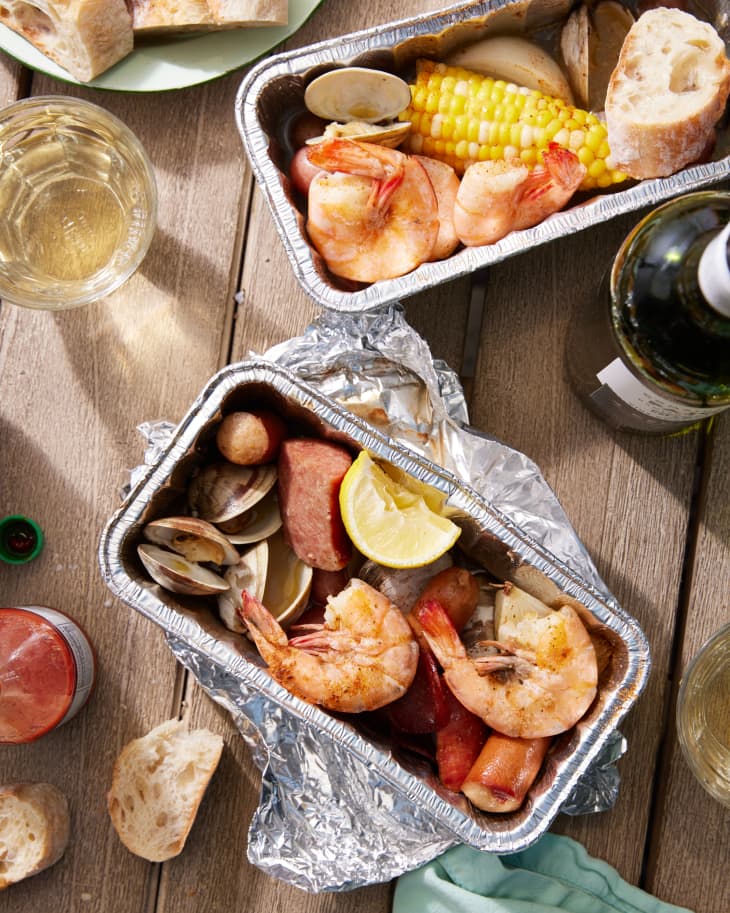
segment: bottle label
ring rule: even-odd
[[[662,421],[675,422],[692,422],[704,419],[727,408],[727,405],[702,407],[693,406],[677,402],[664,395],[661,391],[650,389],[629,370],[620,358],[616,358],[596,375],[599,381],[611,390],[621,400],[640,414]]]
[[[86,635],[74,621],[63,613],[45,606],[21,606],[26,611],[31,612],[43,618],[53,626],[67,643],[72,655],[76,670],[76,684],[74,694],[67,712],[57,725],[61,725],[71,719],[86,703],[94,686],[96,674],[96,663],[92,647]]]

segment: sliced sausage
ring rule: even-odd
[[[339,506],[339,491],[342,480],[352,462],[352,457],[346,449],[333,443],[310,438],[294,438],[282,442],[278,462],[279,500],[285,536],[291,548],[301,560],[313,567],[329,571],[340,570],[346,566],[352,556],[352,547],[343,524]]]

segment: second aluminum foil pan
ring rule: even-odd
[[[362,66],[404,74],[419,55],[438,59],[456,47],[489,35],[508,33],[545,36],[546,43],[571,11],[572,0],[490,0],[476,3],[462,3],[440,11],[321,42],[305,48],[267,58],[251,70],[243,80],[236,97],[235,113],[238,129],[256,179],[266,199],[293,270],[304,291],[321,306],[338,311],[357,312],[405,298],[423,290],[466,275],[547,242],[588,228],[613,218],[726,179],[730,174],[727,127],[721,129],[712,161],[686,168],[667,178],[640,181],[620,190],[601,194],[554,215],[533,228],[512,232],[496,244],[462,249],[443,261],[423,264],[403,277],[380,281],[354,290],[332,275],[308,241],[302,213],[297,207],[286,170],[291,152],[287,146],[286,129],[292,118],[304,111],[303,95],[308,82],[326,71],[343,66]],[[727,3],[722,0],[697,15],[710,19],[723,38],[727,38]]]

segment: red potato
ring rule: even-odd
[[[464,707],[452,693],[447,685],[443,683],[444,696],[448,710],[448,721],[436,732],[436,760],[440,779],[444,786],[458,792],[470,772],[485,743],[488,730],[483,721]]]
[[[313,568],[312,581],[310,593],[310,602],[316,606],[325,606],[328,597],[337,595],[346,585],[351,576],[347,568],[334,571],[328,571],[317,568]]]
[[[385,708],[388,719],[393,729],[400,733],[419,734],[433,733],[448,723],[449,718],[448,689],[443,682],[435,658],[428,647],[421,647],[419,651],[419,659],[415,678],[407,692]]]
[[[245,466],[259,465],[270,462],[276,458],[281,444],[287,433],[286,425],[280,417],[274,413],[264,410],[235,411],[224,417],[216,432],[216,443],[221,454],[232,463]]]
[[[290,177],[295,189],[305,196],[308,194],[309,187],[313,179],[322,169],[312,164],[308,156],[308,147],[299,148],[292,159],[290,166]]]
[[[479,595],[479,585],[476,577],[464,568],[452,566],[434,575],[426,584],[407,617],[421,645],[426,646],[421,626],[416,617],[417,611],[424,603],[435,600],[442,605],[456,630],[460,631],[470,618],[477,606]]]
[[[511,812],[520,808],[530,787],[538,774],[551,742],[551,737],[528,739],[510,737],[493,730],[461,786],[461,790],[476,807],[489,812]]]
[[[287,439],[282,443],[278,461],[279,502],[285,538],[296,555],[309,566],[327,571],[337,571],[346,567],[352,556],[352,546],[342,520],[339,504],[339,490],[344,476],[352,463],[352,456],[346,449],[336,444],[312,438]]]

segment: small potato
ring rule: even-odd
[[[226,459],[238,465],[251,466],[270,462],[276,458],[282,441],[286,437],[287,429],[282,419],[274,413],[263,410],[232,412],[224,418],[217,431],[216,442],[219,450]]]

